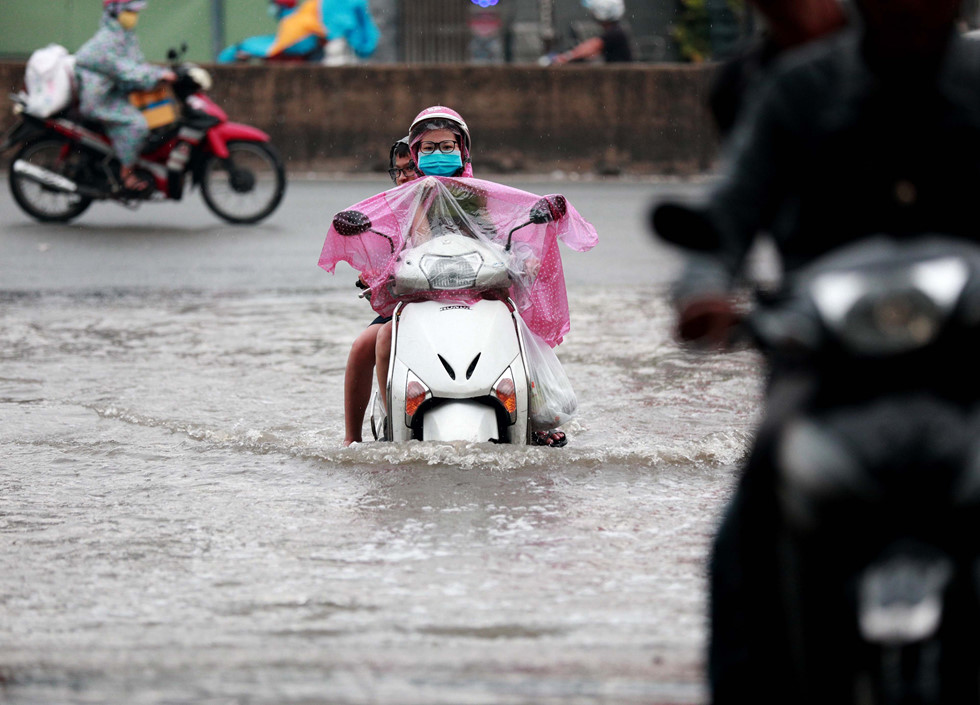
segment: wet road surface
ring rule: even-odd
[[[558,351],[579,397],[580,416],[568,426],[569,446],[561,450],[466,444],[388,446],[370,442],[342,449],[342,373],[351,341],[374,315],[356,295],[350,269],[330,277],[315,266],[330,215],[386,186],[378,181],[293,181],[280,211],[259,227],[231,227],[215,219],[192,193],[185,204],[148,205],[134,212],[99,204],[70,226],[38,225],[19,212],[0,180],[0,552],[0,701],[12,703],[474,704],[703,703],[704,583],[707,545],[757,416],[758,361],[748,353],[705,358],[680,351],[671,339],[666,287],[679,261],[645,233],[650,198],[700,186],[514,180],[506,182],[539,194],[561,192],[599,229],[600,245],[591,253],[564,252],[573,330]]]

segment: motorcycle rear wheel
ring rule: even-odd
[[[66,140],[51,138],[43,138],[27,144],[21,148],[10,163],[8,173],[10,189],[14,200],[28,215],[41,222],[67,222],[81,215],[93,203],[91,198],[56,190],[32,180],[13,170],[14,161],[21,160],[53,172],[74,181],[80,164],[85,157],[79,149]]]
[[[285,192],[286,182],[284,165],[277,152],[267,143],[239,141],[228,143],[229,155],[227,161],[211,155],[205,163],[201,175],[201,192],[206,205],[217,215],[230,223],[241,224],[257,223],[267,217],[278,207]]]

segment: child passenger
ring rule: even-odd
[[[362,441],[362,430],[364,417],[371,393],[375,360],[376,339],[382,326],[390,321],[390,317],[379,316],[354,340],[348,359],[345,374],[344,403],[345,419],[345,437],[343,445],[348,446],[352,443]],[[408,135],[394,142],[389,152],[389,166],[388,173],[395,186],[400,186],[419,177],[410,153]],[[364,286],[359,279],[358,286]]]

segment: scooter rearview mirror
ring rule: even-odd
[[[532,224],[544,224],[559,220],[567,214],[567,202],[564,196],[557,194],[541,198],[531,209],[528,221],[512,229],[508,235],[505,251],[510,251],[514,232]]]
[[[371,232],[388,240],[392,255],[394,252],[394,241],[390,236],[373,229],[371,221],[364,213],[352,210],[338,212],[334,217],[333,222],[333,226],[336,232],[342,236],[357,236],[367,232]]]
[[[357,236],[369,231],[372,226],[370,219],[362,212],[351,210],[338,212],[334,217],[333,222],[333,226],[337,233],[343,236]]]
[[[532,209],[529,216],[531,223],[538,224],[544,224],[550,222],[559,220],[567,214],[567,203],[564,195],[556,194],[558,195],[547,196],[539,200]]]

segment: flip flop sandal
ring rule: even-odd
[[[151,184],[145,180],[133,174],[130,175],[124,179],[122,185],[124,190],[136,195],[144,195],[150,192],[151,188]]]
[[[532,440],[535,445],[558,448],[566,445],[568,441],[566,434],[560,430],[555,429],[548,431],[535,431],[532,435]]]

